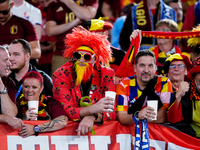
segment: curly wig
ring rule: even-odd
[[[66,35],[65,44],[66,47],[64,51],[64,57],[69,58],[73,58],[73,54],[75,51],[75,50],[81,46],[86,46],[92,49],[94,52],[96,56],[96,65],[100,64],[99,63],[99,62],[107,64],[111,58],[111,49],[107,46],[111,44],[105,38],[105,36],[100,35],[96,33],[88,31],[82,27],[80,26],[78,27],[73,29],[71,34],[68,34]]]

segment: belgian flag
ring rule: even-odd
[[[10,33],[13,34],[17,34],[18,29],[17,26],[14,25],[10,27]]]
[[[140,37],[138,36],[137,35],[136,39],[132,39],[131,44],[126,54],[119,67],[116,71],[115,75],[119,77],[124,77],[133,76],[135,74],[134,69],[134,59],[139,50],[140,41]]]

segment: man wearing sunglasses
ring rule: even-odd
[[[49,7],[47,14],[46,31],[49,37],[50,36],[56,36],[55,51],[52,62],[52,73],[57,69],[64,64],[70,60],[67,59],[63,59],[62,54],[63,56],[63,51],[65,48],[64,41],[66,34],[71,33],[73,27],[80,25],[83,21],[91,19],[95,17],[98,7],[98,0],[58,0],[60,1],[55,1],[50,4]]]
[[[101,35],[105,35],[105,38],[108,39],[109,39],[109,37],[108,33],[111,28],[112,30],[113,25],[111,23],[98,19],[91,19],[93,20],[88,20],[83,23],[82,26],[86,29],[92,32],[93,32],[97,33]],[[117,70],[121,63],[125,55],[125,51],[119,49],[109,45],[110,48],[112,52],[112,58],[109,63],[110,67],[111,68],[115,71]],[[119,79],[116,75],[115,77],[115,83],[117,83],[120,78]]]
[[[174,100],[171,104],[171,105],[168,109],[167,118],[170,123],[173,123],[170,125],[172,125],[177,128],[181,131],[185,133],[195,137],[200,138],[200,114],[199,116],[200,110],[200,94],[199,96],[200,90],[200,57],[197,57],[193,63],[192,68],[187,74],[187,78],[191,81],[189,85],[187,82],[181,82],[179,86],[177,91],[174,94]]]
[[[28,21],[24,19],[18,17],[12,14],[11,11],[10,11],[14,4],[15,3],[11,1],[13,0],[0,0],[0,34],[1,32],[0,39],[0,45],[9,44],[15,39],[19,39],[19,38],[27,40],[31,46],[31,59],[36,59],[40,58],[41,53],[38,39],[37,38],[35,31],[31,23]]]
[[[187,83],[188,82],[184,83],[186,79],[187,71],[189,71],[190,67],[191,67],[192,63],[186,55],[176,53],[167,58],[163,66],[163,68],[162,72],[167,75],[167,76],[170,80],[172,84],[173,91],[177,91],[180,85],[183,84],[189,84]]]
[[[80,121],[77,132],[78,136],[81,134],[85,135],[84,134],[91,130],[94,123],[102,124],[106,122],[111,120],[115,120],[116,116],[115,109],[114,99],[110,97],[105,97],[105,91],[115,91],[114,78],[114,71],[107,67],[100,65],[103,64],[107,64],[111,56],[111,52],[109,46],[108,48],[109,42],[105,38],[105,36],[100,35],[96,33],[87,31],[87,30],[81,27],[77,27],[79,28],[74,28],[72,34],[67,34],[65,42],[66,48],[64,52],[64,57],[71,59],[66,63],[54,72],[52,79],[53,79],[53,94],[55,99],[59,101],[62,105],[67,114],[69,119],[73,121]],[[112,113],[107,109],[114,109]]]

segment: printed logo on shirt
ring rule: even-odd
[[[56,11],[56,12],[63,11],[63,9],[61,5]]]
[[[72,21],[75,20],[75,16],[74,12],[69,12],[71,13],[66,13],[65,16],[65,22],[67,23]]]
[[[18,29],[17,26],[13,25],[12,27],[11,25],[10,32],[12,34],[17,34]]]
[[[75,2],[77,3],[77,5],[83,6],[83,0],[79,0]]]
[[[29,20],[30,16],[28,12],[25,12],[24,14],[24,18],[27,20]]]

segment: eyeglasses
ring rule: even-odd
[[[160,31],[169,32],[170,30],[166,28],[160,28],[162,29],[157,29],[154,31]]]
[[[94,54],[92,55],[88,53],[81,54],[80,52],[74,52],[74,59],[77,59],[78,60],[82,58],[82,56],[85,61],[89,61],[96,55]]]
[[[10,6],[8,10],[0,11],[1,14],[6,15],[10,12]]]
[[[187,67],[183,64],[181,64],[175,65],[177,64],[173,64],[168,67],[171,69],[175,69],[176,67],[176,66],[180,69],[185,68],[183,67]]]

